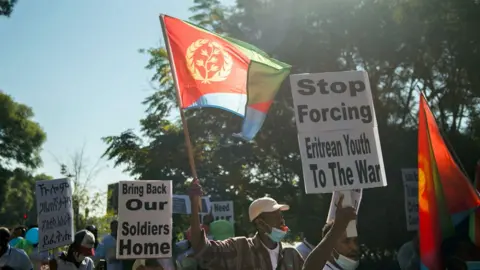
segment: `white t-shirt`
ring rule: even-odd
[[[277,244],[276,248],[272,249],[270,249],[267,247],[262,243],[263,246],[265,247],[269,254],[272,265],[272,270],[275,270],[277,267],[278,263],[278,259],[279,253],[280,243]]]
[[[327,262],[324,267],[323,270],[342,270],[338,268],[329,262]]]

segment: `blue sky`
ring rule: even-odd
[[[145,106],[140,105],[144,98],[152,93],[149,81],[152,74],[144,68],[148,60],[147,56],[137,53],[138,49],[160,46],[161,33],[158,15],[164,13],[184,19],[190,16],[188,9],[193,4],[193,0],[159,0],[123,1],[116,0],[46,1],[20,0],[10,18],[0,18],[0,35],[2,39],[0,54],[0,89],[9,94],[17,101],[31,106],[35,113],[35,119],[47,133],[47,138],[42,155],[44,166],[37,172],[43,172],[56,177],[60,177],[58,160],[68,162],[70,156],[85,145],[85,157],[91,168],[106,148],[100,138],[109,135],[117,135],[128,128],[139,129],[139,121],[144,115]],[[91,188],[105,191],[108,183],[131,179],[118,168],[113,168],[112,164],[104,161],[101,166],[103,170],[98,174]],[[234,0],[225,0],[224,3],[231,4]]]

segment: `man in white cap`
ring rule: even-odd
[[[257,230],[257,232],[253,238],[237,237],[231,238],[221,241],[208,240],[204,232],[200,227],[199,213],[200,205],[200,197],[202,193],[201,186],[195,181],[192,185],[190,192],[192,214],[191,215],[191,241],[193,249],[195,253],[195,257],[202,267],[209,269],[215,269],[234,270],[238,269],[301,270],[303,266],[303,260],[301,256],[294,247],[282,247],[281,242],[287,234],[288,230],[281,212],[289,209],[289,205],[279,204],[273,199],[266,197],[258,199],[252,202],[249,208],[249,218]]]

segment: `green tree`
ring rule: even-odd
[[[7,94],[0,92],[0,202],[2,202],[0,209],[0,219],[5,221],[4,224],[13,224],[22,221],[24,214],[29,212],[33,206],[34,201],[33,188],[35,180],[30,172],[38,168],[41,164],[40,153],[42,145],[46,138],[45,133],[37,123],[32,120],[34,116],[32,109],[25,105],[16,102]]]
[[[11,16],[9,15],[13,12],[13,8],[17,1],[18,0],[0,0],[0,16]]]

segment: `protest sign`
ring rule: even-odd
[[[38,218],[39,234],[39,241],[38,246],[40,250],[47,250],[71,244],[73,241],[74,230],[73,221],[72,186],[69,179],[57,179],[53,180],[37,181],[35,184],[36,188],[35,192]]]
[[[214,220],[219,220],[221,219],[229,221],[233,223],[234,223],[234,216],[233,201],[218,201],[216,202],[212,202],[212,213]]]
[[[335,220],[335,215],[337,208],[337,203],[342,193],[344,197],[342,207],[350,206],[355,208],[357,215],[359,209],[362,197],[362,193],[363,193],[361,189],[357,189],[355,190],[341,191],[337,191],[333,192],[330,206],[327,219],[327,223]],[[356,221],[351,221],[348,225],[346,230],[348,237],[355,237],[358,235],[356,227]]]
[[[299,145],[306,193],[328,193],[334,191],[382,187],[387,185],[378,130],[370,87],[367,73],[363,71],[351,71],[347,72],[322,73],[314,74],[295,74],[290,77],[298,134]]]
[[[136,259],[167,258],[172,256],[172,188],[171,181],[145,180],[139,180],[135,181],[119,181],[118,218],[119,225],[117,235],[117,248],[116,259]]]
[[[191,214],[191,204],[190,199],[188,195],[173,195],[173,213],[178,214]],[[211,206],[210,198],[207,196],[203,196],[201,202],[201,208],[200,213],[204,213],[206,214],[210,212]]]
[[[419,221],[418,212],[418,168],[413,168],[409,169],[401,169],[404,189],[405,212],[407,229],[409,231],[414,231],[418,230]]]

